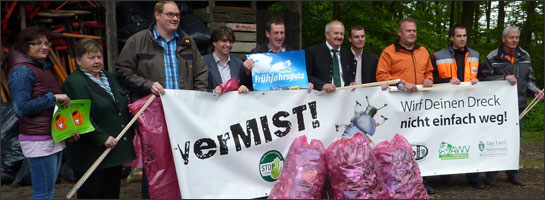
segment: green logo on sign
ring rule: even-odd
[[[442,142],[439,148],[439,158],[442,160],[447,160],[462,159],[466,159],[469,157],[469,153],[470,146],[456,146],[449,144],[445,142]]]
[[[480,141],[478,146],[480,151],[482,151],[480,152],[484,151],[485,147],[485,143],[484,145],[483,141]]]
[[[265,181],[272,182],[276,181],[276,180],[280,175],[282,171],[283,166],[284,158],[280,152],[275,150],[272,150],[267,152],[261,157],[259,165],[259,171],[261,176]]]

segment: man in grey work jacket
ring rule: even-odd
[[[502,34],[502,39],[503,45],[489,53],[486,58],[486,65],[481,69],[484,80],[507,80],[512,86],[517,85],[518,96],[519,115],[527,106],[526,100],[528,93],[533,94],[536,99],[543,100],[543,92],[538,89],[535,84],[535,80],[529,53],[518,46],[520,36],[520,32],[518,28],[514,26],[510,26],[505,28]],[[520,178],[518,170],[510,170],[506,172],[508,181],[516,185],[524,186],[526,185]],[[492,185],[496,185],[496,178],[499,172],[486,172],[487,178],[485,183]],[[523,120],[522,118],[519,122],[520,133],[522,132]]]

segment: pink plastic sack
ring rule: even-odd
[[[143,168],[142,159],[141,141],[140,138],[139,134],[134,134],[133,143],[134,148],[136,156],[136,159],[128,163],[126,163],[122,166],[128,167],[135,168]]]
[[[231,91],[238,91],[239,83],[238,85],[238,80],[234,77],[232,77],[232,78],[225,82],[219,85],[222,89],[222,93],[225,93]]]
[[[325,150],[321,141],[314,139],[308,145],[306,135],[298,137],[292,142],[279,178],[277,180],[268,198],[271,199],[316,199],[321,198],[327,174],[325,159],[323,154]]]
[[[408,141],[403,136],[396,134],[393,138],[391,142],[385,141],[377,145],[374,150],[384,182],[384,184],[390,194],[390,198],[401,199],[429,199],[429,197],[423,183],[418,164],[415,160],[413,151]]]
[[[375,199],[390,198],[384,186],[377,162],[369,142],[365,136],[360,133],[356,133],[353,137],[336,141],[325,151],[329,181],[328,193],[330,198],[339,199]]]
[[[175,165],[170,147],[171,147],[170,143],[162,105],[160,98],[155,98],[145,111],[141,115],[138,119],[141,143],[143,164],[143,168],[148,178],[150,199],[177,199],[182,198],[178,184]],[[153,94],[151,94],[133,103],[128,106],[131,112],[135,115],[145,103]]]

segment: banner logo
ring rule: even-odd
[[[495,140],[491,141],[487,140],[488,141],[480,141],[479,146],[479,150],[480,150],[479,154],[481,158],[490,157],[495,157],[504,156],[508,154],[508,149],[507,140]],[[482,150],[481,148],[482,145]]]
[[[413,151],[415,160],[418,161],[419,161],[425,158],[428,154],[428,149],[425,145],[421,144],[412,144],[411,146]]]
[[[280,175],[282,171],[283,167],[284,158],[280,152],[276,150],[270,150],[263,155],[260,160],[259,167],[259,171],[261,176],[265,181],[272,182],[276,181],[277,179]]]
[[[442,160],[447,160],[464,159],[468,159],[469,155],[470,146],[464,146],[466,145],[461,146],[457,146],[444,142],[442,142],[439,148],[439,158]]]

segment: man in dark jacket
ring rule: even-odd
[[[164,89],[181,89],[206,91],[207,87],[207,83],[208,71],[193,39],[179,28],[180,16],[180,12],[176,3],[172,1],[161,1],[156,3],[154,13],[155,21],[148,30],[143,30],[135,34],[128,39],[117,60],[115,71],[120,77],[122,82],[127,88],[131,94],[131,101],[133,102],[151,93],[157,96],[164,93]]]
[[[280,52],[293,50],[292,48],[284,44],[285,38],[285,24],[283,20],[279,18],[271,18],[266,24],[266,32],[265,32],[267,39],[266,41],[250,51],[251,54],[258,53],[263,53]]]
[[[502,39],[503,45],[489,53],[486,58],[486,64],[481,70],[484,80],[506,80],[512,85],[517,85],[518,93],[519,114],[527,107],[526,100],[528,93],[533,94],[536,99],[543,100],[544,96],[543,92],[538,89],[535,84],[535,80],[529,53],[518,46],[520,36],[520,32],[518,28],[514,26],[510,26],[505,28],[502,34]],[[521,180],[517,170],[506,171],[508,181],[516,185],[525,186],[525,183]],[[499,172],[486,172],[487,178],[485,183],[492,185],[496,185],[496,178]],[[522,118],[519,122],[520,133],[522,132],[523,120]]]
[[[449,37],[452,42],[448,47],[434,53],[432,57],[432,64],[434,68],[433,74],[434,76],[434,83],[450,83],[458,86],[461,82],[471,82],[471,84],[477,84],[479,80],[477,79],[479,66],[479,53],[471,48],[467,47],[467,30],[465,26],[457,24],[452,27],[449,32]],[[484,184],[479,179],[479,173],[467,173],[466,176],[468,182],[473,188],[484,189]],[[451,185],[450,179],[451,175],[441,175],[441,182],[446,185]]]
[[[349,40],[351,43],[351,51],[354,57],[354,64],[356,68],[355,72],[353,72],[355,76],[355,83],[358,84],[368,83],[372,82],[376,82],[376,71],[378,60],[376,56],[363,50],[365,43],[365,29],[361,25],[357,25],[352,27],[349,33]]]
[[[267,40],[250,51],[250,54],[261,53],[272,53],[289,51],[294,50],[288,46],[284,43],[285,39],[285,23],[282,19],[278,18],[271,18],[266,24],[266,34]],[[251,74],[251,70],[254,65],[253,59],[247,59],[243,62],[245,74],[245,80],[244,84],[251,90],[253,90],[253,86]],[[312,83],[309,83],[308,91],[310,92],[313,88]]]
[[[306,57],[307,73],[310,81],[316,89],[329,93],[334,92],[336,88],[355,84],[354,81],[354,63],[352,54],[347,50],[341,47],[341,45],[344,39],[344,25],[339,21],[335,20],[328,23],[325,28],[325,32],[326,42],[311,46],[305,50]]]
[[[193,39],[179,28],[180,16],[180,11],[176,3],[172,1],[160,1],[155,4],[154,12],[155,22],[148,29],[140,31],[129,38],[119,55],[116,63],[115,70],[123,85],[129,90],[132,103],[143,97],[151,93],[157,96],[165,93],[164,89],[181,89],[206,91],[208,83],[208,71]],[[149,198],[147,175],[144,170],[142,185],[142,198]]]

